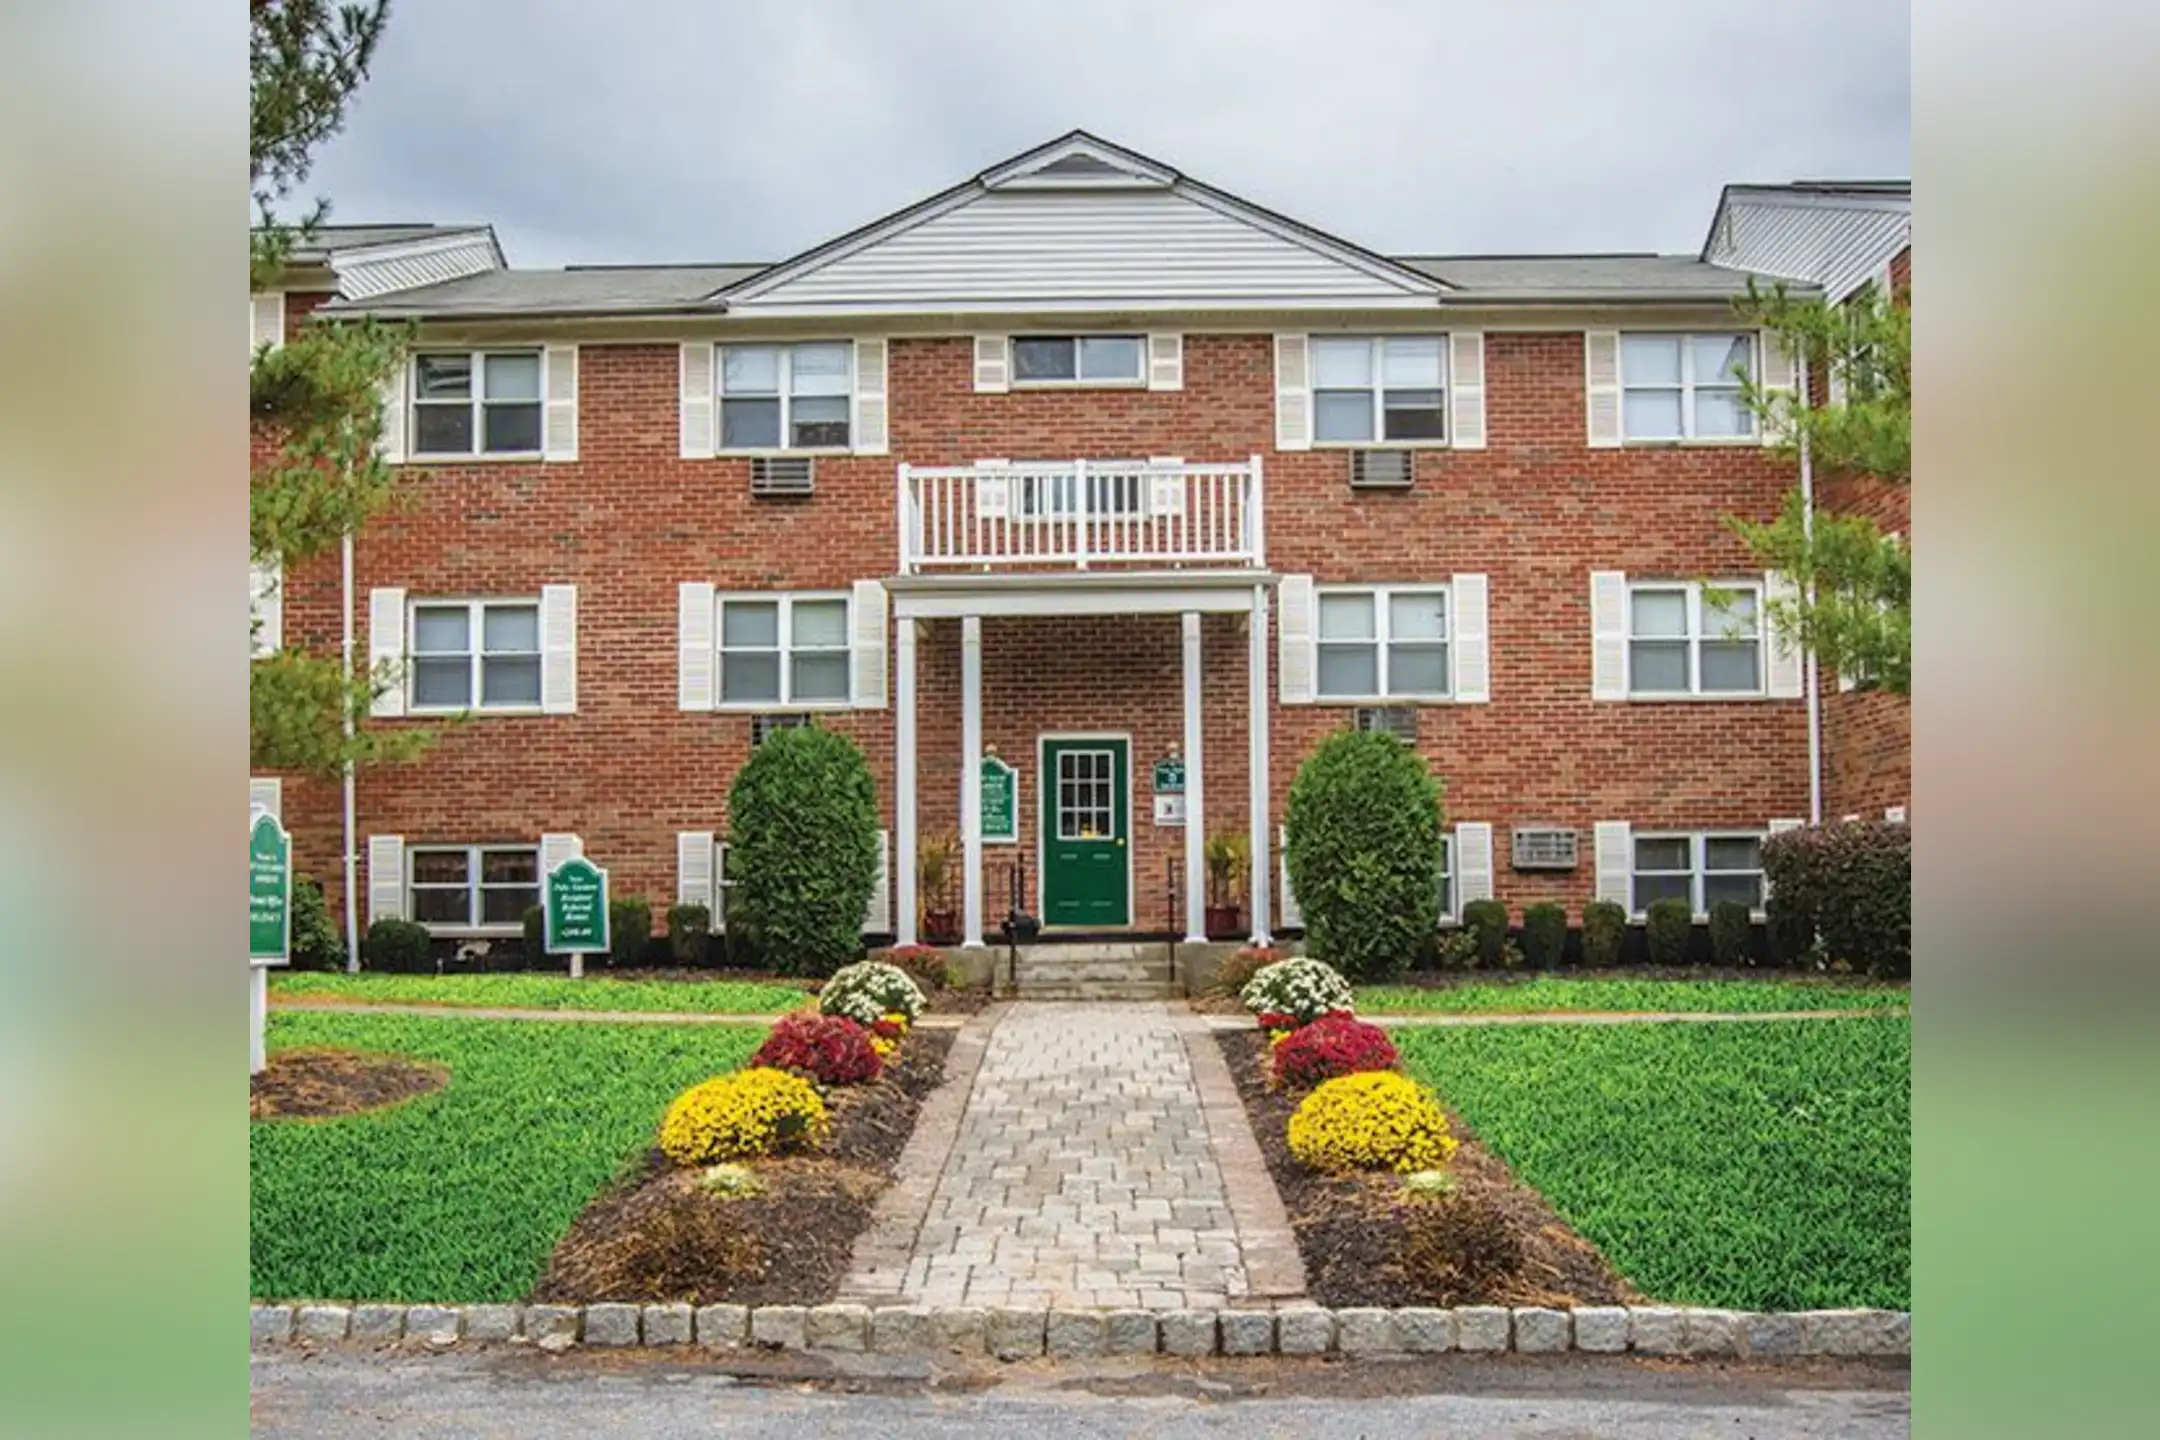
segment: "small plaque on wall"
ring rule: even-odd
[[[1164,794],[1158,792],[1153,798],[1154,823],[1158,826],[1181,827],[1186,823],[1185,795],[1181,792]]]

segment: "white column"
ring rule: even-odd
[[[896,672],[896,735],[894,825],[897,841],[892,890],[895,895],[895,942],[900,945],[917,944],[917,778],[916,669],[917,623],[912,617],[901,617],[895,624]]]
[[[1185,801],[1186,938],[1189,943],[1203,943],[1206,939],[1205,815],[1203,781],[1202,666],[1202,616],[1189,611],[1181,616],[1182,628],[1183,670]]]
[[[1249,626],[1250,836],[1251,868],[1250,892],[1252,944],[1265,945],[1271,941],[1272,833],[1269,818],[1269,676],[1268,592],[1265,586],[1254,586]]]
[[[251,1076],[262,1073],[266,1067],[265,1029],[266,1025],[267,999],[266,991],[267,975],[266,966],[250,965],[249,992],[250,1027],[250,1051],[249,1072]]]
[[[961,832],[963,840],[964,946],[983,946],[983,915],[981,805],[982,722],[981,689],[982,640],[980,616],[962,617],[962,693],[963,717],[961,807]]]

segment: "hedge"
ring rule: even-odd
[[[1402,971],[1436,927],[1442,852],[1441,785],[1420,756],[1390,734],[1344,730],[1324,737],[1302,764],[1291,786],[1285,818],[1285,864],[1304,920],[1308,951],[1355,981],[1384,980]]]

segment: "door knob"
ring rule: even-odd
[[[1125,845],[1125,839],[1122,837],[1118,837],[1115,842],[1116,845],[1121,848]]]

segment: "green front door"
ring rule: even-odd
[[[1043,744],[1042,791],[1039,808],[1042,830],[1042,918],[1046,926],[1122,927],[1130,923],[1129,888],[1129,747],[1123,738],[1045,740]]]

